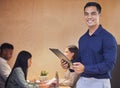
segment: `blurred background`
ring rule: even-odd
[[[55,76],[55,72],[58,71],[60,77],[63,77],[64,71],[61,67],[60,64],[60,60],[48,49],[51,48],[59,48],[63,53],[65,48],[68,45],[74,44],[78,46],[78,41],[81,35],[82,36],[87,30],[87,26],[85,23],[84,17],[84,13],[83,9],[86,2],[90,1],[94,1],[100,3],[102,7],[102,13],[101,17],[100,22],[103,26],[105,28],[114,35],[117,41],[118,45],[120,44],[120,16],[119,18],[120,10],[120,0],[0,0],[0,44],[4,42],[8,42],[13,44],[15,48],[14,51],[13,57],[9,62],[10,66],[12,67],[15,61],[17,55],[19,51],[23,50],[27,50],[31,52],[33,56],[32,61],[33,61],[32,66],[29,70],[28,79],[39,79],[40,74],[41,70],[47,70],[49,74],[49,78],[51,78]],[[118,75],[118,73],[120,74],[119,68],[117,67],[120,67],[120,62],[118,61],[115,69],[113,72],[112,88],[120,88],[120,75]]]

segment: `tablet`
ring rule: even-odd
[[[58,49],[53,48],[49,48],[59,59],[63,59],[64,60],[67,62],[68,62],[69,65],[72,65],[72,63],[62,52]]]

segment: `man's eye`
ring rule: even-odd
[[[88,13],[84,13],[85,16],[88,16]]]
[[[98,15],[96,14],[98,13],[95,12],[91,13],[91,15]]]

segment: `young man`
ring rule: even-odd
[[[114,66],[116,62],[117,44],[115,38],[100,25],[99,21],[101,14],[101,7],[98,3],[94,2],[89,2],[85,5],[84,10],[84,15],[86,23],[88,26],[88,30],[79,40],[79,49],[78,58],[77,58],[75,63],[73,63],[73,68],[75,72],[81,74],[81,76],[78,81],[76,85],[76,88],[111,88],[110,80],[111,76],[110,73],[114,67]],[[64,62],[62,63],[64,68],[67,68],[68,65],[64,64],[66,63]]]
[[[13,53],[13,49],[14,49],[13,45],[12,45],[8,43],[3,43],[0,48],[0,88],[4,88],[5,83],[7,78],[9,75],[11,71],[11,69],[7,62],[7,61],[11,59]]]

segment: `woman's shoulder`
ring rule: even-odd
[[[21,70],[22,70],[21,67],[17,67],[14,69]]]
[[[13,73],[23,73],[22,69],[20,67],[16,67],[13,71]]]

